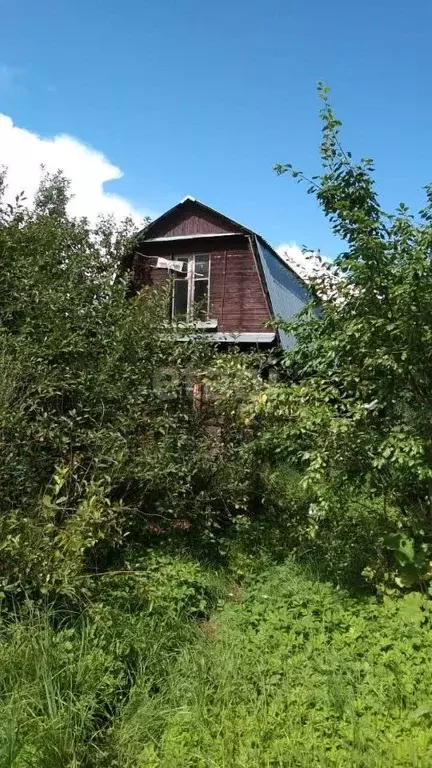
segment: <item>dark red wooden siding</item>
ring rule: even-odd
[[[218,330],[228,332],[251,332],[263,330],[263,323],[270,318],[268,305],[256,264],[255,257],[247,243],[243,248],[213,251],[211,255],[210,302],[210,317],[218,318]]]
[[[223,216],[205,210],[191,203],[185,203],[183,207],[175,211],[170,215],[157,222],[152,226],[148,236],[151,238],[201,234],[221,233],[232,232],[242,232],[241,226],[235,225]]]
[[[162,284],[168,277],[166,270],[154,269],[157,255],[173,259],[177,255],[194,252],[210,254],[210,306],[209,319],[218,319],[218,331],[231,332],[258,332],[263,330],[263,324],[271,318],[267,298],[262,284],[255,257],[248,238],[243,236],[234,238],[223,238],[219,241],[215,238],[203,239],[198,242],[182,241],[171,243],[140,243],[140,252],[146,256],[137,256],[135,262],[135,279],[138,286],[149,282],[154,285]]]

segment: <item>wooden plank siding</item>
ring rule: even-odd
[[[223,216],[214,214],[209,211],[197,211],[192,202],[180,210],[161,220],[152,225],[150,238],[165,237],[182,236],[201,234],[236,232],[241,232],[242,230],[239,226],[234,224]]]
[[[258,332],[263,330],[263,323],[270,319],[270,312],[253,252],[248,243],[242,248],[211,252],[210,302],[210,316],[218,318],[218,330],[225,332]]]
[[[173,259],[177,256],[194,253],[208,253],[210,257],[210,302],[209,319],[218,319],[218,331],[227,332],[258,332],[264,330],[262,325],[271,318],[270,310],[255,257],[249,239],[245,234],[230,238],[204,238],[200,240],[157,243],[141,241],[140,252],[135,258],[134,272],[137,289],[144,284],[160,285],[168,279],[168,271],[154,268],[158,256]]]

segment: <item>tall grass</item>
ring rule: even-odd
[[[139,619],[123,611],[121,619],[125,627],[99,624],[93,625],[83,618],[72,628],[54,629],[55,616],[49,612],[37,614],[2,627],[0,646],[0,768],[77,768],[81,766],[112,766],[115,752],[110,743],[110,731],[138,674],[141,689],[145,689],[149,700],[157,702],[158,692],[179,652],[179,645],[187,639],[189,626],[144,613]]]
[[[119,750],[111,737],[113,725],[119,717],[137,678],[153,708],[156,702],[184,645],[192,642],[196,633],[188,617],[206,609],[216,598],[218,579],[197,564],[178,554],[176,559],[164,553],[157,557],[150,554],[146,556],[148,569],[138,577],[108,577],[92,590],[92,600],[74,615],[64,610],[25,608],[20,613],[0,620],[0,768],[114,768]]]
[[[432,763],[432,604],[418,594],[380,602],[373,598],[356,599],[312,577],[289,561],[250,578],[243,589],[237,587],[214,615],[193,620],[180,604],[194,605],[191,583],[192,567],[179,560],[178,574],[188,594],[175,583],[174,560],[167,561],[172,581],[159,605],[142,602],[141,608],[132,601],[109,592],[112,603],[94,600],[83,615],[66,625],[50,612],[32,612],[0,626],[0,766],[7,768],[316,768],[428,768]],[[174,596],[171,611],[167,601],[170,588]],[[159,584],[164,563],[156,578]]]
[[[83,742],[91,737],[92,718],[106,689],[100,678],[100,668],[89,648],[88,632],[83,628],[79,645],[69,637],[69,633],[56,633],[51,627],[48,615],[34,614],[25,621],[3,625],[0,650],[0,688],[1,694],[0,717],[0,761],[2,766],[42,766],[78,765]]]

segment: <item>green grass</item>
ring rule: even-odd
[[[196,566],[170,558],[155,570],[154,584],[162,584],[164,567],[172,580],[159,605],[153,590],[150,603],[136,604],[137,590],[107,591],[107,601],[94,600],[84,616],[62,627],[58,617],[35,613],[0,627],[0,768],[306,768],[334,766],[342,768],[429,768],[432,762],[432,604],[418,594],[379,602],[372,598],[356,599],[316,580],[289,561],[252,577],[215,612],[211,620],[188,619],[187,606],[200,606],[207,576]]]
[[[0,634],[0,768],[45,768],[112,767],[115,750],[110,741],[111,728],[122,708],[137,675],[147,683],[149,692],[153,695],[159,686],[164,685],[173,660],[178,656],[182,644],[191,640],[192,634],[189,625],[169,617],[155,616],[144,611],[140,617],[124,611],[114,614],[98,607],[88,617],[80,616],[71,626],[53,629],[59,618],[51,612],[37,613],[3,625]]]
[[[373,600],[356,601],[302,574],[291,564],[273,568],[246,587],[244,601],[227,605],[194,645],[185,647],[173,665],[167,684],[155,700],[139,681],[115,731],[123,765],[138,768],[245,768],[334,766],[364,768],[415,766],[425,768],[432,764],[432,642],[430,605],[416,595],[381,605]]]
[[[99,652],[93,649],[89,632],[84,626],[79,638],[67,631],[57,633],[51,628],[48,615],[34,615],[25,621],[3,625],[0,652],[0,765],[7,767],[77,765],[79,757],[83,754],[83,742],[90,736],[95,725],[94,716],[101,708],[106,697],[111,693],[112,685],[105,675],[105,668]]]

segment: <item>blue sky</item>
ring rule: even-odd
[[[319,123],[316,84],[320,78],[331,86],[334,107],[344,123],[343,139],[355,154],[373,156],[377,165],[377,181],[386,207],[404,200],[418,208],[422,202],[422,186],[432,179],[432,115],[430,45],[432,30],[432,2],[423,0],[408,4],[399,0],[365,0],[356,4],[340,0],[293,2],[286,0],[221,0],[217,3],[195,0],[86,0],[22,0],[18,3],[0,0],[0,112],[10,117],[15,125],[46,138],[65,133],[103,153],[124,175],[106,184],[106,190],[126,198],[135,208],[161,212],[189,193],[262,233],[273,245],[291,241],[314,247],[333,257],[338,246],[313,198],[286,177],[280,179],[271,171],[274,162],[289,161],[311,174],[318,170]]]

